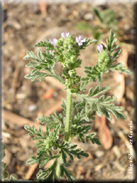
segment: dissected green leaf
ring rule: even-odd
[[[98,9],[97,8],[93,8],[94,11],[96,15],[99,19],[102,23],[103,21],[101,15]]]
[[[100,88],[100,85],[98,85],[94,90],[94,92],[92,88],[89,89],[89,92],[87,96],[89,97],[93,97],[94,95],[94,97],[99,95],[103,93],[108,91],[109,89],[110,91],[110,87],[106,87]]]
[[[129,70],[125,68],[124,67],[121,63],[119,63],[117,64],[112,66],[111,69],[111,70],[115,70],[125,73],[129,75],[132,75],[132,72]]]
[[[124,115],[123,113],[123,108],[118,106],[116,106],[115,107],[114,102],[116,99],[115,97],[111,97],[109,96],[105,98],[105,96],[103,95],[99,98],[90,98],[86,95],[80,95],[78,97],[80,98],[84,98],[85,99],[87,104],[91,110],[96,111],[96,113],[100,116],[104,115],[103,114],[110,120],[111,120],[111,113],[114,114],[117,119],[126,119],[125,113]]]
[[[28,159],[26,163],[28,164],[32,164],[32,165],[36,163],[37,163],[37,157],[33,156],[29,159]]]

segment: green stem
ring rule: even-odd
[[[58,180],[60,180],[60,172],[61,174],[60,169],[60,161],[62,161],[62,156],[60,156],[57,161],[59,162],[57,162],[56,175]]]
[[[72,112],[71,114],[72,108],[72,94],[70,90],[68,88],[67,93],[67,103],[66,116],[65,131],[65,141],[66,141],[68,142],[71,138],[71,122]],[[62,157],[60,154],[60,158],[59,156],[57,164],[56,174],[58,181],[60,178],[60,172],[61,174],[60,169],[60,165],[62,161]]]
[[[70,90],[68,88],[67,93],[67,102],[66,117],[65,132],[65,141],[69,141],[71,137],[71,122],[72,112],[71,114],[72,110],[72,94]]]

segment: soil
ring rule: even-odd
[[[24,66],[28,62],[23,59],[27,50],[37,51],[33,46],[37,41],[49,38],[59,37],[62,31],[69,31],[72,35],[77,35],[81,34],[84,37],[89,37],[93,39],[92,30],[82,31],[77,28],[77,23],[83,21],[87,23],[92,27],[100,24],[99,20],[94,16],[92,4],[81,3],[77,4],[46,4],[48,5],[40,4],[6,3],[3,5],[4,15],[3,26],[4,30],[3,35],[3,89],[2,93],[3,97],[3,101],[2,105],[4,110],[9,111],[19,116],[34,122],[34,126],[37,117],[47,113],[51,109],[60,102],[61,98],[66,98],[66,93],[57,82],[45,79],[42,83],[38,81],[32,82],[29,80],[24,79],[24,75],[30,72],[30,70]],[[133,76],[127,76],[116,72],[105,75],[102,86],[111,86],[112,88],[108,94],[118,97],[117,104],[124,107],[127,115],[127,120],[123,121],[107,121],[105,118],[106,124],[105,129],[108,129],[107,139],[103,142],[104,137],[100,129],[101,129],[100,119],[96,119],[95,123],[91,125],[93,129],[101,139],[103,145],[99,146],[89,143],[82,144],[79,140],[74,140],[82,149],[89,153],[89,157],[71,162],[70,170],[73,172],[76,179],[93,180],[127,180],[129,175],[128,176],[129,159],[128,155],[130,150],[127,144],[129,141],[128,137],[130,120],[135,121],[134,113],[135,109],[135,97],[134,93],[135,71],[135,53],[134,49],[135,37],[134,4],[112,4],[108,5],[102,5],[98,6],[101,10],[109,8],[113,9],[116,13],[116,17],[118,22],[117,27],[121,32],[118,39],[122,48],[127,53],[127,60],[124,51],[121,60],[133,72]],[[20,121],[12,122],[15,120],[11,119],[7,120],[5,115],[3,118],[3,140],[6,146],[6,156],[5,160],[9,174],[14,176],[19,179],[26,179],[30,166],[26,165],[26,161],[37,152],[28,134],[20,123]],[[81,57],[83,61],[81,68],[76,71],[80,74],[84,76],[83,68],[88,65],[89,66],[95,65],[97,60],[96,45],[92,45],[82,52],[82,56]],[[30,179],[36,179],[37,168],[31,171]],[[102,38],[100,42],[105,40],[108,35],[109,29],[102,33]],[[48,93],[50,89],[51,95],[48,97],[42,97]],[[91,85],[96,86],[98,82],[89,84],[88,89]],[[133,138],[135,138],[135,125]],[[61,73],[60,66],[57,69]],[[118,133],[119,131],[124,135],[122,136]],[[112,138],[112,145],[109,138]],[[108,139],[110,145],[106,143]]]

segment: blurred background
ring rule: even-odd
[[[102,143],[102,147],[88,143],[83,144],[79,141],[75,139],[75,143],[89,154],[89,158],[83,158],[80,160],[75,159],[71,164],[69,169],[73,172],[76,179],[93,180],[127,180],[129,176],[128,172],[129,164],[129,155],[130,151],[128,134],[130,134],[130,121],[135,122],[135,97],[134,93],[135,77],[135,24],[134,17],[135,3],[130,3],[120,4],[120,3],[96,5],[86,3],[64,4],[44,3],[40,0],[35,3],[4,3],[3,6],[3,66],[2,70],[3,78],[3,89],[2,93],[3,99],[2,106],[3,104],[2,116],[3,120],[2,129],[3,140],[6,146],[6,156],[4,160],[7,165],[8,172],[19,179],[36,179],[36,174],[38,170],[37,165],[30,166],[26,165],[26,160],[37,153],[33,142],[31,142],[28,133],[23,129],[24,124],[37,125],[38,127],[39,123],[35,118],[43,114],[48,115],[56,111],[61,111],[61,99],[66,97],[66,93],[62,85],[52,78],[46,78],[43,82],[38,81],[32,82],[29,80],[24,79],[24,75],[30,72],[29,68],[24,67],[28,62],[23,59],[27,50],[37,52],[37,49],[32,46],[37,42],[49,38],[59,38],[62,31],[67,31],[74,35],[82,35],[83,37],[95,38],[98,40],[97,44],[93,44],[81,52],[81,57],[83,61],[82,67],[77,70],[78,74],[84,77],[83,66],[92,66],[96,64],[97,58],[96,46],[100,43],[104,43],[108,35],[111,28],[115,31],[116,36],[118,39],[118,43],[123,50],[117,62],[121,62],[133,72],[133,76],[129,76],[115,72],[104,75],[102,86],[110,86],[111,90],[107,94],[117,96],[116,104],[124,107],[127,118],[125,121],[112,119],[110,122],[104,117],[96,117],[95,122],[91,124],[93,131],[96,131]],[[96,87],[98,81],[87,86],[87,91],[91,85]],[[135,140],[135,125],[133,125],[133,140]],[[60,74],[61,69],[58,65],[57,69]],[[99,12],[101,19],[97,16]],[[48,163],[46,166],[50,166]],[[132,176],[134,177],[134,171]]]

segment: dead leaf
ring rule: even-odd
[[[122,49],[122,51],[117,61],[118,62],[122,63],[127,69],[128,54],[128,51],[126,49]]]
[[[100,140],[105,149],[110,149],[112,145],[113,139],[109,129],[106,124],[106,117],[104,116],[100,117],[98,117],[99,123],[100,123],[99,128],[99,132]]]
[[[7,165],[9,165],[11,161],[12,156],[10,152],[6,149],[5,150],[5,157],[3,158],[3,162]]]

